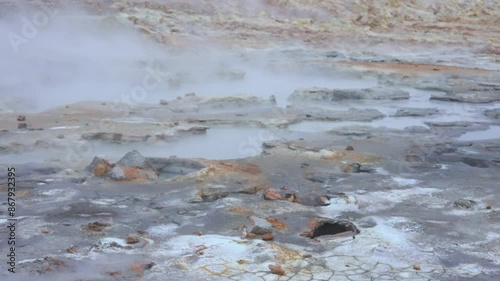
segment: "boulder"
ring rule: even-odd
[[[93,161],[85,168],[85,171],[90,173],[96,176],[97,177],[103,177],[107,175],[109,171],[113,168],[114,165],[109,163],[107,160],[98,157],[94,157]]]
[[[124,181],[147,180],[145,181],[153,180],[157,180],[159,176],[159,172],[157,170],[146,158],[141,155],[138,151],[134,150],[134,151],[128,153],[122,158],[118,161],[108,174],[113,180]]]

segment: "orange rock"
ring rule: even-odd
[[[312,235],[313,234],[309,231],[305,231],[301,233],[298,235],[305,237],[311,237]]]
[[[269,200],[281,200],[282,198],[280,194],[277,190],[271,189],[267,189],[264,193],[264,199]]]
[[[75,246],[73,245],[71,246],[66,250],[70,253],[76,254],[78,252],[78,248]]]
[[[255,212],[255,211],[249,208],[237,206],[232,206],[227,208],[228,211],[238,213],[250,214],[254,214]]]
[[[107,227],[111,225],[107,223],[96,222],[98,221],[91,223],[82,226],[82,229],[89,231],[100,232],[102,231]]]
[[[139,169],[136,167],[128,166],[122,167],[123,170],[125,175],[125,180],[133,180],[138,179],[140,175],[139,173]]]
[[[143,274],[145,270],[148,270],[152,268],[155,264],[154,262],[140,261],[134,261],[130,266],[130,270],[134,272],[139,274]]]
[[[284,222],[277,219],[273,217],[269,217],[265,219],[272,224],[274,228],[279,229],[277,230],[283,231],[287,229],[287,225]]]
[[[285,275],[285,271],[281,266],[277,265],[269,265],[269,269],[270,269],[272,274],[278,275],[282,276]]]
[[[109,165],[102,164],[98,164],[94,169],[94,175],[98,177],[104,177],[108,173],[111,168]]]
[[[413,269],[419,271],[417,270],[421,270],[421,266],[419,265],[415,265],[414,264]]]
[[[133,234],[129,234],[126,239],[126,243],[129,244],[135,244],[139,242],[140,240],[138,236]]]
[[[193,234],[199,235],[197,236],[201,236],[203,233],[201,231],[197,230],[193,232],[195,233]]]
[[[269,241],[274,239],[274,235],[271,233],[266,233],[262,235],[262,240],[267,241]]]

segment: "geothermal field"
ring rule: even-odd
[[[409,280],[477,281],[500,280],[500,3],[496,0],[469,1],[461,0],[337,0],[319,1],[297,0],[148,0],[0,0],[0,280],[91,281],[137,280],[336,281]]]

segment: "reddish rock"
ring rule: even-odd
[[[277,190],[273,189],[267,189],[264,193],[264,199],[269,200],[281,200],[282,198],[280,194]]]
[[[70,246],[67,250],[67,252],[75,254],[78,252],[78,248],[75,246],[74,245]]]
[[[17,121],[18,121],[22,122],[26,120],[26,117],[23,115],[18,115],[17,117]]]
[[[305,237],[311,237],[312,235],[313,234],[309,231],[305,231],[301,233],[298,235]]]
[[[227,210],[231,212],[246,214],[250,215],[251,214],[255,214],[255,211],[252,209],[244,207],[238,206],[232,206],[227,208]]]
[[[287,225],[284,222],[277,219],[273,217],[270,217],[266,218],[266,220],[271,223],[273,227],[281,231],[283,231],[287,229]]]
[[[281,266],[277,265],[269,265],[269,268],[272,274],[278,275],[282,276],[285,275],[285,271]]]
[[[98,157],[94,157],[93,161],[85,168],[86,171],[91,173],[98,177],[105,177],[112,168],[114,166],[111,164],[106,160]]]
[[[354,150],[353,146],[349,145],[346,147],[347,152],[348,151],[354,151]]]
[[[246,236],[246,238],[251,239],[255,239],[256,237],[257,236],[253,233],[248,233]]]
[[[140,237],[136,235],[132,234],[129,234],[126,239],[126,243],[129,244],[135,244],[139,242],[140,241]]]
[[[106,223],[97,222],[97,221],[82,226],[82,229],[89,231],[100,232],[104,230],[105,228],[110,226],[110,224]]]
[[[130,270],[141,275],[145,272],[144,271],[151,269],[155,264],[154,262],[138,261],[134,261],[130,266]]]
[[[413,269],[418,271],[421,270],[421,266],[419,265],[415,265],[414,264]]]
[[[273,240],[274,239],[274,235],[271,233],[267,233],[262,235],[262,240],[267,241]]]
[[[159,173],[156,169],[150,162],[150,161],[143,157],[138,151],[134,150],[134,151],[127,153],[123,158],[118,161],[108,174],[113,180],[122,181],[149,181],[158,179]]]

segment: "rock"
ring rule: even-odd
[[[500,101],[500,90],[492,90],[490,91],[473,91],[465,93],[450,93],[452,92],[444,93],[435,93],[431,95],[430,99],[433,100],[447,101],[456,102],[479,103],[487,103]]]
[[[163,99],[160,100],[160,105],[168,105],[169,104],[167,100]]]
[[[251,229],[250,233],[252,233],[256,235],[263,235],[267,233],[271,233],[273,232],[272,228],[273,228],[272,224],[265,219],[255,216],[252,215],[247,218],[247,229]]]
[[[153,180],[153,181],[158,179],[159,173],[151,163],[138,152],[139,151],[134,150],[134,151],[127,153],[123,158],[119,160],[108,174],[113,180],[123,181],[146,180]]]
[[[454,202],[454,206],[461,209],[470,209],[472,206],[477,204],[477,202],[476,201],[462,198],[460,198]]]
[[[138,261],[133,261],[130,266],[130,270],[134,272],[139,274],[143,274],[145,272],[143,271],[149,270],[156,265],[154,262]]]
[[[97,177],[103,177],[107,175],[109,171],[115,166],[111,164],[106,160],[98,157],[94,157],[93,161],[85,168],[85,171],[91,173]]]
[[[318,196],[316,200],[316,202],[315,206],[326,206],[330,205],[330,198],[327,196]]]
[[[27,123],[18,123],[18,129],[27,129]]]
[[[226,96],[220,96],[216,97],[204,98],[199,101],[198,105],[200,109],[222,109],[239,108],[255,106],[274,106],[276,102],[271,99],[266,100],[259,97],[246,95],[230,95]]]
[[[460,121],[452,121],[448,122],[442,121],[444,122],[436,121],[428,121],[430,122],[425,122],[425,124],[431,127],[469,127],[473,125],[473,123],[472,122]]]
[[[287,229],[287,225],[284,222],[277,219],[273,217],[267,217],[266,219],[270,224],[271,222],[272,226],[280,231],[285,231]]]
[[[73,246],[68,247],[67,252],[70,253],[76,254],[78,252],[78,248],[76,246],[72,245]]]
[[[462,159],[462,163],[472,167],[483,168],[488,168],[491,166],[491,162],[487,160],[482,159],[478,159],[469,157],[463,157]]]
[[[341,171],[344,173],[360,173],[361,169],[361,165],[357,163],[351,163],[349,164],[345,164],[340,167]]]
[[[302,114],[306,120],[329,121],[370,121],[381,118],[385,117],[385,115],[379,111],[375,109],[362,109],[350,108],[345,111],[341,111],[327,110],[319,108],[308,108]],[[299,104],[301,106],[303,105]]]
[[[135,244],[139,242],[140,241],[140,237],[137,235],[133,234],[129,234],[126,239],[126,243],[129,244]]]
[[[274,235],[271,233],[266,233],[262,235],[262,240],[266,241],[270,241],[274,239]]]
[[[421,270],[421,266],[419,265],[415,265],[414,264],[413,269],[418,271]]]
[[[17,121],[24,122],[26,119],[27,118],[23,115],[18,115],[17,117]]]
[[[282,276],[285,275],[285,271],[281,266],[277,265],[269,265],[269,268],[272,274],[278,275]]]
[[[151,163],[136,150],[134,150],[128,153],[117,162],[116,163],[117,166],[131,166],[144,169],[150,169],[155,170]]]
[[[105,228],[110,226],[110,224],[106,223],[102,223],[97,221],[95,222],[89,223],[85,225],[82,225],[82,229],[84,230],[96,232],[102,232]]]
[[[402,90],[391,88],[385,88],[377,87],[379,88],[356,89],[333,89],[313,87],[314,88],[303,89],[299,89],[295,91],[289,96],[288,100],[292,102],[333,102],[345,100],[392,100],[409,99],[410,96],[408,92]]]
[[[500,119],[500,108],[498,108],[496,109],[486,110],[484,113],[484,115],[488,116],[488,117],[496,119]]]
[[[434,115],[439,113],[439,110],[432,108],[401,108],[403,109],[398,109],[395,115],[393,116],[398,117],[421,117],[430,115]]]
[[[267,200],[280,200],[282,199],[281,195],[277,190],[273,189],[267,189],[264,193],[263,197]]]
[[[354,151],[354,150],[353,146],[349,145],[348,145],[345,150],[350,151]]]
[[[227,197],[229,194],[229,192],[226,192],[218,188],[206,188],[198,191],[198,196],[201,198],[202,202],[213,202],[219,199]]]

